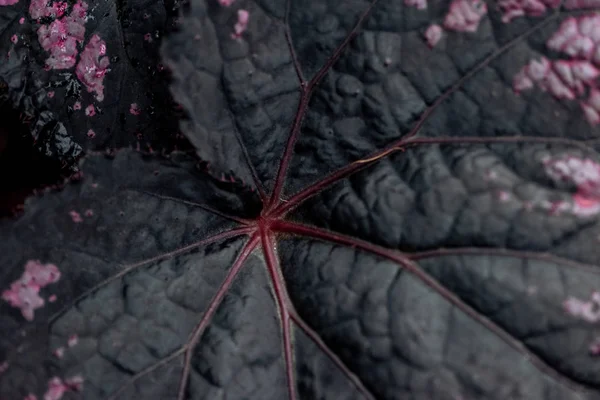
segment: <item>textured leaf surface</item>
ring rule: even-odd
[[[580,18],[592,12],[578,9],[577,2],[510,3],[457,0],[451,2],[349,1],[346,9],[327,1],[193,1],[185,12],[179,30],[166,40],[162,51],[174,75],[173,93],[188,115],[181,128],[196,147],[198,158],[175,153],[168,159],[123,150],[112,157],[90,155],[83,164],[84,181],[28,201],[24,218],[0,226],[3,300],[0,306],[0,398],[29,399],[59,392],[65,398],[106,399],[219,399],[600,400],[600,273],[600,158],[596,150],[597,127],[591,115],[595,82],[553,80],[559,74],[582,70],[539,69],[541,56],[554,60],[565,56],[547,45],[568,18]],[[598,62],[588,54],[574,53],[568,62]],[[559,82],[580,97],[556,96]],[[51,264],[59,268],[60,279],[44,276]],[[592,35],[600,26],[590,26],[577,32]],[[210,174],[197,165],[208,162]]]

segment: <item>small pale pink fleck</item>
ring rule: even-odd
[[[81,216],[77,211],[73,210],[68,212],[73,222],[78,223],[84,222]]]
[[[49,91],[47,94],[48,98],[53,98],[55,94],[55,92],[53,91]]]
[[[218,1],[221,6],[228,7],[233,4],[235,0],[218,0]]]
[[[90,217],[94,215],[94,213],[92,209],[89,209],[85,210],[84,214],[86,217]]]
[[[25,20],[24,16],[23,18],[22,16],[19,20],[19,24],[22,24],[20,25],[24,24]]]
[[[56,302],[57,298],[57,296],[55,295],[51,295],[48,299],[49,302],[52,303]]]
[[[78,344],[78,335],[74,334],[68,338],[68,343],[67,341],[68,347],[72,347]]]
[[[16,4],[20,0],[0,0],[0,6],[8,6]]]
[[[132,103],[130,106],[130,110],[129,110],[132,115],[140,115],[141,111],[137,103]]]
[[[438,25],[434,24],[429,26],[424,35],[429,47],[432,48],[437,45],[437,44],[440,40],[442,37],[443,32],[442,28]]]
[[[144,13],[143,15],[143,19],[149,19],[150,17],[151,16],[147,13]]]
[[[94,131],[95,130],[89,129],[87,133],[86,132],[87,137],[91,139],[94,138],[95,138],[96,135]]]
[[[18,36],[15,34],[13,34],[10,39],[13,44],[17,44],[18,42]]]
[[[8,361],[3,361],[5,362],[0,363],[0,374],[2,374],[8,370],[9,366],[9,365]]]
[[[33,394],[31,394],[31,393],[27,395],[23,400],[38,400],[37,396]]]
[[[235,39],[236,38],[240,38],[243,32],[245,32],[247,28],[249,20],[249,12],[243,9],[241,9],[237,11],[237,16],[238,18],[236,23],[234,27],[234,33],[232,33],[231,37]]]
[[[151,33],[146,33],[144,36],[144,40],[148,42],[152,42],[152,37]]]
[[[91,187],[95,189],[96,188],[98,188],[98,184],[97,183],[93,183],[92,182]]]
[[[498,193],[498,197],[499,201],[504,202],[510,200],[510,193],[506,191],[499,191]]]
[[[57,347],[53,352],[54,356],[60,359],[63,358],[65,350],[64,347]]]
[[[82,102],[78,101],[74,103],[73,108],[75,110],[80,110],[82,108],[81,103]]]
[[[85,110],[85,115],[88,116],[95,116],[96,114],[95,108],[93,104],[91,104],[87,106]]]

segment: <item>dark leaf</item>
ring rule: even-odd
[[[29,394],[86,399],[227,399],[600,400],[600,157],[595,149],[600,121],[599,57],[595,56],[600,19],[576,1],[511,2],[388,0],[370,2],[296,1],[192,0],[180,27],[163,45],[165,60],[174,71],[173,93],[188,114],[181,128],[196,147],[198,158],[176,152],[167,158],[123,150],[111,156],[90,155],[83,164],[84,181],[29,200],[23,218],[0,225],[0,279],[3,300],[0,311],[0,398],[32,400]]]

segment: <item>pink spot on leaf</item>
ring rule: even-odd
[[[578,100],[583,113],[590,125],[600,124],[600,94],[597,80],[600,74],[600,15],[585,15],[577,18],[571,17],[564,20],[557,31],[547,40],[546,46],[550,49],[565,55],[570,59],[564,60],[550,60],[543,58],[538,61],[532,60],[517,73],[513,80],[513,87],[516,93],[537,87],[559,99]],[[582,98],[588,93],[588,99]]]
[[[19,20],[19,24],[22,24],[20,25],[24,24],[25,20],[24,16],[23,18],[22,16]]]
[[[424,35],[429,47],[432,48],[439,42],[442,37],[443,32],[442,28],[438,25],[434,24],[429,26]]]
[[[10,39],[13,44],[17,44],[18,42],[18,36],[15,34],[13,34]]]
[[[82,103],[78,101],[74,103],[73,108],[75,110],[80,110],[82,108],[81,104]]]
[[[446,29],[461,32],[476,32],[483,16],[487,14],[487,5],[481,0],[453,0],[450,6],[450,10],[446,16],[443,24]]]
[[[228,7],[233,4],[235,0],[218,0],[218,1],[221,6]]]
[[[44,301],[39,295],[40,289],[51,283],[57,282],[60,278],[60,272],[55,264],[41,264],[39,260],[29,260],[25,266],[25,270],[20,279],[12,283],[10,289],[3,292],[2,297],[5,301],[9,302],[13,307],[20,308],[23,316],[27,321],[32,321],[34,317],[34,311],[44,305]]]
[[[0,6],[8,6],[16,4],[20,0],[0,0]]]
[[[130,110],[129,110],[132,115],[140,115],[141,111],[141,110],[137,104],[138,103],[132,103],[130,106]]]
[[[87,106],[85,110],[85,115],[88,116],[95,116],[96,113],[95,108],[93,104],[91,104]]]
[[[59,347],[53,351],[53,355],[58,358],[60,359],[63,358],[65,350],[64,347]]]
[[[237,21],[234,27],[234,33],[232,33],[231,37],[235,39],[236,38],[240,38],[242,34],[247,28],[248,23],[249,19],[249,12],[245,10],[241,9],[237,11]]]
[[[586,321],[592,323],[600,321],[600,292],[593,292],[589,301],[584,301],[570,296],[563,304],[564,309],[568,314]]]
[[[74,334],[68,338],[68,343],[67,341],[68,347],[72,347],[78,344],[78,335]]]
[[[152,42],[152,37],[151,33],[146,33],[144,36],[144,40],[148,42]]]
[[[55,295],[51,295],[48,299],[48,300],[50,303],[54,303],[57,299],[57,296]]]
[[[74,223],[79,223],[83,222],[83,220],[80,214],[76,211],[73,210],[68,212],[71,218]]]
[[[51,69],[68,69],[75,65],[78,50],[76,45],[84,40],[85,28],[84,26],[86,17],[87,5],[79,0],[73,7],[73,12],[68,16],[57,19],[48,25],[42,25],[38,30],[38,39],[43,49],[51,54],[46,61],[46,66]],[[50,17],[48,16],[57,17],[62,15],[67,7],[67,3],[55,3],[50,7],[45,7],[45,0],[32,0],[30,7],[31,18]]]
[[[108,67],[110,63],[108,57],[105,56],[106,52],[106,44],[98,35],[94,34],[90,39],[80,56],[80,60],[76,68],[76,74],[79,79],[86,87],[88,91],[96,93],[96,99],[101,102],[104,98],[104,87],[103,82],[105,74],[108,72]]]
[[[94,131],[95,130],[89,129],[87,133],[86,132],[87,137],[91,139],[95,137],[96,135]]]
[[[569,202],[563,201],[553,204],[554,211],[566,211],[582,217],[588,217],[600,213],[600,164],[590,159],[571,156],[545,160],[544,163],[546,172],[550,177],[556,180],[573,182],[577,187],[577,191]]]
[[[94,215],[94,214],[93,210],[89,209],[88,209],[86,210],[85,210],[84,214],[86,217],[90,217]]]
[[[515,18],[524,16],[533,17],[539,17],[546,13],[548,9],[555,9],[560,5],[561,1],[559,0],[498,0],[498,6],[502,13],[502,22],[507,23]]]
[[[51,379],[48,383],[48,388],[44,396],[44,400],[60,400],[66,392],[73,391],[81,391],[83,386],[83,377],[77,376],[67,379],[63,382],[58,376]]]
[[[49,91],[47,94],[48,98],[53,98],[55,94],[55,92],[53,91]]]

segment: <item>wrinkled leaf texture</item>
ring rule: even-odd
[[[42,397],[51,378],[83,377],[83,391],[68,390],[64,398],[107,399],[237,399],[583,400],[600,399],[600,361],[588,352],[599,327],[566,313],[562,305],[568,297],[585,298],[600,287],[598,213],[577,213],[574,181],[555,179],[548,173],[547,160],[572,159],[600,163],[594,144],[599,130],[586,122],[579,108],[536,89],[518,96],[511,88],[513,75],[535,55],[552,56],[543,43],[573,11],[562,10],[504,24],[492,5],[475,33],[450,32],[432,49],[422,38],[423,31],[447,11],[446,1],[420,11],[397,0],[296,0],[240,0],[225,8],[214,1],[192,0],[178,31],[167,39],[162,50],[174,77],[173,94],[189,115],[181,128],[197,149],[198,157],[174,152],[168,159],[125,150],[110,157],[91,155],[83,161],[84,181],[28,201],[23,218],[0,225],[0,281],[4,290],[21,276],[28,259],[58,265],[62,277],[39,293],[57,298],[38,309],[31,323],[5,301],[0,307],[0,355],[8,367],[0,377],[0,398],[20,399],[31,393]],[[250,24],[239,40],[231,37],[239,8],[250,12]],[[197,167],[199,157],[218,173],[209,176]],[[92,210],[76,223],[69,212]],[[64,345],[77,334],[77,345]]]

